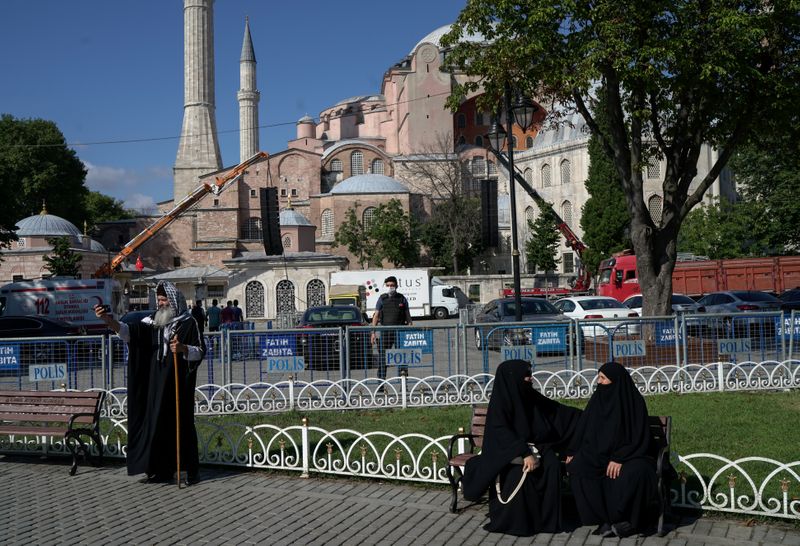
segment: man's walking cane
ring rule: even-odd
[[[173,352],[174,375],[175,383],[175,405],[176,409],[175,413],[176,417],[176,447],[177,485],[180,490],[181,486],[180,451],[180,422],[179,389],[179,385],[178,380],[179,376],[178,371],[178,357],[176,352]]]

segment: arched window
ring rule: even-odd
[[[519,149],[518,144],[518,140],[516,136],[514,135],[512,135],[512,145],[515,150],[518,149]]]
[[[466,142],[464,135],[461,135],[458,139],[457,145],[464,145]]]
[[[484,113],[480,110],[476,110],[475,115],[475,122],[476,126],[481,126],[485,125],[484,117]]]
[[[466,119],[466,115],[462,113],[459,113],[456,118],[456,122],[457,128],[461,129],[466,128],[467,123]]]
[[[529,167],[524,170],[524,177],[527,183],[531,185],[533,185],[533,176],[532,171]]]
[[[265,294],[264,287],[260,281],[251,281],[246,284],[245,293],[245,313],[247,318],[263,318],[265,315]]]
[[[654,195],[648,199],[648,209],[654,224],[659,225],[661,221],[662,217],[663,209],[663,200],[661,196],[657,195]]]
[[[551,187],[551,169],[549,164],[544,164],[541,169],[541,183],[542,187]]]
[[[288,280],[281,280],[276,287],[276,310],[278,315],[293,312],[296,310],[295,303],[295,293],[294,284]]]
[[[350,162],[351,172],[351,176],[354,176],[364,174],[363,153],[359,151],[354,151],[351,155]]]
[[[561,185],[569,184],[571,180],[571,168],[569,160],[563,160],[560,165],[560,169]]]
[[[473,157],[472,162],[471,168],[473,176],[485,176],[485,162],[483,157]]]
[[[535,220],[535,210],[532,206],[528,206],[525,210],[525,214],[526,224],[529,223],[533,223]]]
[[[256,217],[252,217],[247,219],[242,227],[242,239],[249,240],[260,240],[262,237],[262,228],[261,219]]]
[[[526,148],[532,148],[533,146],[533,137],[531,136],[527,136],[526,139]]]
[[[371,166],[371,170],[373,174],[384,174],[384,162],[380,159],[374,159],[372,162]]]
[[[283,249],[286,250],[290,249],[292,245],[292,241],[291,236],[287,235],[283,237],[282,242]]]
[[[375,207],[367,207],[362,214],[362,223],[365,230],[368,230],[371,226],[373,222],[374,218],[374,214],[376,209]]]
[[[332,209],[326,209],[322,212],[321,219],[321,240],[333,240],[334,236],[334,217]]]
[[[322,306],[326,304],[325,293],[325,286],[322,280],[314,279],[308,282],[307,289],[306,299],[308,307]]]
[[[561,215],[563,220],[567,225],[571,227],[573,222],[573,208],[571,202],[567,200],[562,203],[562,213]]]
[[[343,165],[341,160],[339,159],[333,159],[330,164],[330,168],[331,172],[339,173],[343,171]]]
[[[660,160],[656,157],[651,157],[648,159],[647,170],[647,179],[658,179],[661,177],[660,170]]]
[[[475,146],[482,147],[484,146],[483,139],[483,137],[479,135],[475,137]]]

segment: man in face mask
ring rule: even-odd
[[[372,326],[393,326],[412,325],[412,321],[408,302],[405,296],[397,291],[398,282],[396,277],[388,276],[384,282],[387,292],[381,295],[378,300],[375,311],[372,317]],[[397,333],[396,329],[387,329],[379,332],[375,331],[371,334],[371,341],[374,345],[378,340],[379,356],[379,363],[378,374],[380,379],[386,379],[386,349],[396,348]]]
[[[177,355],[180,427],[181,469],[188,471],[188,483],[198,480],[199,463],[197,438],[194,421],[194,400],[197,369],[205,354],[205,345],[197,323],[187,307],[185,298],[172,283],[161,281],[156,288],[158,308],[154,315],[147,317],[140,322],[128,324],[118,322],[101,306],[95,306],[95,313],[128,344],[128,377],[127,394],[128,416],[127,468],[129,475],[146,473],[145,481],[170,481],[176,470],[176,408],[174,360],[173,355]]]

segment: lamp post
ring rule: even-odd
[[[506,124],[507,130],[502,127],[500,114],[496,115],[487,137],[491,145],[498,154],[502,153],[502,147],[505,141],[508,145],[509,183],[511,214],[512,261],[514,298],[515,304],[515,321],[520,322],[522,318],[520,268],[517,230],[514,156],[513,127],[515,121],[522,129],[524,133],[532,126],[534,115],[538,108],[532,101],[521,94],[517,94],[512,107],[512,94],[511,87],[507,84],[505,88],[503,105],[506,116]]]

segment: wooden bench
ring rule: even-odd
[[[458,492],[463,476],[462,469],[468,460],[478,455],[477,450],[482,449],[488,407],[484,406],[473,406],[472,420],[469,433],[465,433],[462,428],[457,435],[451,437],[448,452],[448,463],[446,471],[451,488],[451,497],[450,512],[457,513]],[[659,515],[657,525],[658,536],[664,536],[665,532],[664,526],[665,518],[670,513],[670,481],[672,477],[672,469],[669,459],[670,451],[671,417],[667,416],[649,416],[651,440],[648,454],[655,459],[658,484]],[[468,451],[455,453],[460,440],[468,442]]]
[[[448,450],[448,461],[446,472],[451,488],[451,499],[450,512],[457,513],[458,492],[463,476],[463,468],[467,461],[479,454],[475,451],[482,449],[488,406],[473,406],[470,433],[465,433],[461,427],[458,433],[451,438]],[[460,440],[469,441],[468,451],[455,453],[456,448]]]
[[[100,411],[104,396],[104,392],[76,392],[54,391],[50,392],[30,391],[0,391],[0,434],[15,436],[52,436],[61,437],[72,455],[72,464],[69,474],[74,475],[77,468],[78,455],[82,454],[84,459],[91,458],[89,447],[81,437],[87,436],[96,443],[98,453],[96,464],[102,464],[103,445],[99,429]]]

